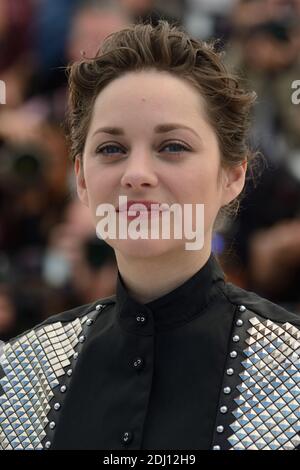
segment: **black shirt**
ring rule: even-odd
[[[224,301],[218,287],[223,277],[215,271],[212,257],[204,267],[182,285],[162,297],[144,305],[137,302],[129,296],[119,273],[116,297],[116,309],[100,315],[79,362],[65,403],[60,425],[56,432],[55,448],[66,446],[73,449],[121,449],[123,432],[130,432],[132,449],[208,449],[212,440],[218,398],[235,307],[229,305],[225,312],[222,306]]]
[[[300,443],[300,320],[297,316],[262,298],[226,282],[215,258],[211,256],[207,263],[192,277],[171,292],[147,304],[141,304],[130,297],[119,273],[116,295],[54,316],[31,331],[7,345],[7,360],[0,371],[0,436],[5,448],[25,448],[25,441],[29,448],[62,449],[229,449],[295,449]],[[19,384],[26,380],[27,390],[31,390],[27,381],[36,392],[27,392],[29,399],[25,413],[26,428],[20,423],[19,434],[7,420],[17,420],[13,409],[17,404],[11,390]],[[34,441],[30,435],[26,441],[21,440],[32,422],[32,408],[37,409],[40,416],[33,421],[38,423],[40,433]],[[1,421],[1,411],[12,416]],[[34,361],[35,369],[31,369],[30,361]],[[24,355],[25,344],[28,361]],[[1,429],[4,421],[8,427]],[[20,396],[24,404],[24,392]]]

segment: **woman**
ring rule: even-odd
[[[145,25],[131,26],[109,36],[95,59],[84,59],[70,67],[70,133],[79,199],[90,208],[97,230],[114,249],[119,270],[116,295],[57,315],[6,345],[1,382],[1,444],[2,448],[94,449],[295,449],[299,444],[300,415],[299,360],[300,321],[296,316],[261,298],[225,282],[223,274],[211,252],[212,230],[224,210],[231,210],[244,186],[247,165],[252,155],[246,143],[250,109],[255,98],[242,90],[238,82],[229,75],[212,46],[193,40],[178,28],[163,21],[156,27]],[[173,203],[182,208],[195,233],[200,234],[200,249],[187,248],[188,232],[177,238],[175,229],[182,228],[182,220],[170,210]],[[161,222],[158,238],[153,237],[148,222],[163,221],[169,211],[170,236],[163,239],[162,232],[165,227]],[[105,219],[102,209],[108,205],[114,208],[114,214]],[[127,222],[126,237],[112,235]],[[144,203],[140,212],[130,212],[130,205]],[[204,221],[198,225],[199,206],[204,208]],[[140,221],[140,238],[135,237],[137,216]],[[124,205],[120,197],[128,197]]]

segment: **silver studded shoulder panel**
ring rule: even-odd
[[[56,424],[50,413],[56,413],[63,401],[58,396],[67,389],[67,382],[72,372],[72,364],[77,357],[79,350],[84,339],[84,331],[92,321],[93,313],[66,323],[58,322],[46,325],[30,331],[17,339],[5,344],[0,363],[0,450],[25,449],[31,450],[49,448]]]
[[[220,407],[227,405],[226,409],[227,415],[223,421],[218,412],[213,449],[246,450],[294,450],[300,445],[300,329],[288,322],[279,323],[266,319],[246,309],[239,311],[235,321],[235,327],[232,335],[230,348],[235,350],[229,353],[220,400]]]

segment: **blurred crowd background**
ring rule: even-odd
[[[94,54],[106,35],[132,22],[151,21],[155,24],[161,17],[182,26],[195,37],[202,39],[220,38],[218,47],[226,51],[225,62],[245,78],[245,86],[257,92],[258,100],[254,111],[250,142],[263,156],[254,180],[249,179],[239,215],[233,220],[228,220],[214,238],[213,249],[222,264],[229,281],[300,313],[300,105],[292,104],[292,82],[300,79],[300,0],[93,0],[0,0],[0,79],[6,83],[6,104],[0,104],[0,339],[6,340],[44,320],[49,315],[114,294],[117,272],[114,254],[110,247],[96,237],[89,211],[77,200],[72,166],[69,159],[63,125],[66,106],[66,74],[64,68],[70,61]]]

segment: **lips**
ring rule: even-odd
[[[137,201],[131,200],[126,203],[119,206],[116,210],[118,212],[128,212],[130,208],[134,205],[135,206],[131,209],[138,211],[145,212],[145,207],[148,212],[152,210],[159,211],[163,211],[167,209],[163,206],[163,203],[159,203],[158,201],[151,201],[145,200]],[[151,207],[151,205],[155,205],[155,207]]]

